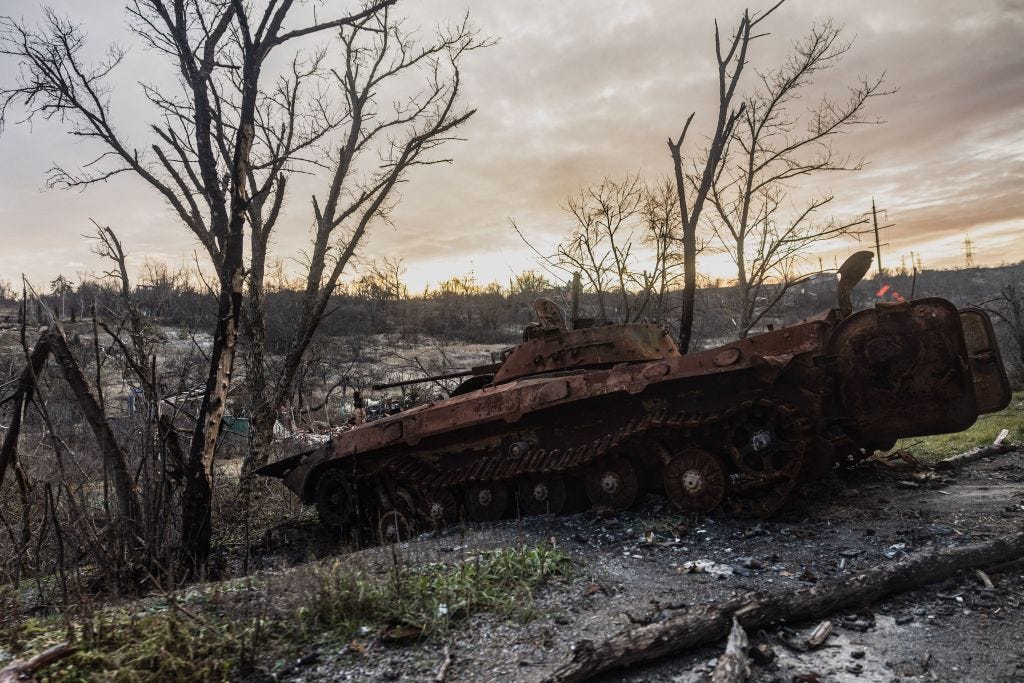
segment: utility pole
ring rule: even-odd
[[[881,243],[880,238],[881,231],[895,225],[890,223],[890,224],[879,226],[877,218],[877,212],[875,200],[876,199],[872,198],[872,220],[874,233],[876,252],[876,260],[877,272],[879,279],[879,283],[881,283],[882,272],[883,268],[881,253],[881,246],[887,246],[887,243]]]
[[[965,268],[969,269],[974,267],[973,243],[968,234],[966,235],[964,243]]]

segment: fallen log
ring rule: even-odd
[[[935,468],[940,470],[955,469],[983,458],[1005,453],[1016,448],[1015,444],[1001,441],[982,447],[976,448],[971,450],[939,461],[935,464]]]
[[[856,574],[821,581],[814,586],[796,591],[770,594],[753,593],[720,603],[699,606],[660,622],[623,631],[601,642],[584,641],[577,643],[571,660],[545,680],[555,683],[586,680],[598,674],[680,653],[693,648],[720,640],[728,634],[734,617],[747,632],[786,622],[798,622],[821,618],[841,609],[866,606],[885,596],[943,580],[963,571],[987,567],[1024,557],[1024,531],[988,541],[914,553],[897,562],[872,568]]]
[[[55,645],[27,660],[14,660],[0,671],[0,683],[13,683],[30,679],[39,670],[74,653],[77,649],[65,642]]]

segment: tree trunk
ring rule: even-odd
[[[210,370],[193,435],[185,471],[185,486],[182,503],[182,549],[186,572],[192,576],[201,576],[209,555],[212,530],[212,501],[211,478],[215,451],[223,418],[237,344],[238,328],[242,298],[242,279],[240,259],[229,267],[222,278],[218,309],[218,320],[210,356]]]
[[[244,282],[244,229],[251,198],[246,194],[252,145],[255,135],[254,119],[262,55],[256,52],[264,48],[246,42],[241,73],[242,90],[238,116],[239,123],[235,137],[230,180],[230,210],[216,222],[212,231],[219,241],[221,257],[217,265],[220,283],[217,320],[210,357],[210,370],[195,427],[185,474],[185,488],[182,504],[182,549],[185,570],[193,576],[202,576],[209,555],[212,530],[212,502],[211,479],[214,458],[232,375],[240,324]],[[205,89],[196,93],[205,98]]]
[[[247,343],[246,368],[246,379],[251,409],[249,439],[249,449],[244,458],[240,483],[243,500],[247,500],[253,471],[268,462],[278,406],[268,387],[266,371],[266,323],[264,289],[266,247],[254,234],[248,281],[249,300],[246,324]]]
[[[15,462],[17,455],[17,447],[25,411],[35,389],[36,378],[42,371],[50,352],[50,348],[46,333],[38,339],[29,357],[28,363],[20,375],[17,387],[9,399],[12,403],[12,412],[11,419],[0,450],[0,484],[1,486],[8,466]]]
[[[678,141],[669,140],[668,144],[673,162],[677,199],[679,205],[682,234],[684,278],[680,313],[679,350],[683,355],[689,352],[692,340],[692,332],[695,310],[696,272],[696,233],[703,197],[699,192],[696,206],[691,213],[687,203],[685,191],[685,178],[681,153],[681,145],[694,114],[691,114]],[[704,176],[708,177],[707,167]]]
[[[118,442],[103,409],[99,404],[89,387],[88,382],[61,328],[52,324],[47,335],[52,353],[72,391],[97,441],[107,471],[113,483],[122,529],[122,536],[125,549],[137,547],[142,537],[140,505],[128,466],[126,453]]]
[[[696,230],[695,226],[684,228],[683,242],[684,268],[684,282],[680,320],[680,351],[684,354],[689,352],[692,340],[692,332],[695,310],[696,272]]]
[[[586,680],[601,673],[677,654],[718,640],[728,635],[734,616],[747,631],[755,631],[775,624],[821,618],[838,610],[870,604],[887,595],[943,580],[961,571],[989,566],[1021,558],[1024,554],[1024,532],[1018,532],[989,541],[916,553],[899,562],[872,568],[857,574],[823,581],[812,587],[786,593],[764,594],[753,593],[715,605],[699,606],[666,620],[623,632],[599,643],[579,642],[571,661],[557,670],[546,680],[553,683]]]

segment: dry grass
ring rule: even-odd
[[[1024,443],[1024,392],[1017,392],[1013,396],[1009,406],[1000,412],[983,415],[968,429],[961,432],[921,438],[905,439],[897,443],[896,448],[910,451],[915,456],[925,461],[932,462],[981,446],[992,443],[1002,429],[1010,429],[1009,441],[1017,443]]]
[[[471,613],[488,612],[523,621],[535,615],[533,593],[545,583],[572,575],[573,567],[568,557],[553,548],[541,546],[504,549],[480,553],[459,562],[407,566],[398,558],[384,574],[354,568],[342,559],[280,573],[209,585],[94,611],[81,606],[65,615],[45,618],[15,618],[19,607],[10,592],[4,597],[5,639],[0,642],[0,661],[38,651],[69,637],[80,647],[76,654],[40,674],[39,680],[60,682],[98,680],[155,681],[180,680],[234,680],[259,671],[270,673],[311,645],[350,643],[353,638],[370,637],[401,641],[441,637]]]

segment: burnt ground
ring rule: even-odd
[[[789,591],[887,562],[904,553],[981,540],[1019,529],[1024,522],[1024,454],[1019,450],[922,481],[879,464],[871,464],[827,482],[804,488],[778,517],[766,522],[723,518],[697,520],[674,515],[663,499],[651,496],[638,511],[609,518],[590,513],[558,518],[536,518],[448,532],[439,538],[423,538],[396,548],[371,549],[357,553],[359,562],[386,563],[396,550],[411,561],[454,560],[482,549],[504,545],[554,543],[578,563],[576,578],[546,586],[535,597],[540,615],[525,624],[490,615],[475,615],[455,628],[447,642],[427,642],[409,646],[387,646],[370,638],[336,652],[319,651],[311,664],[295,667],[287,680],[434,680],[448,646],[452,657],[447,679],[453,681],[538,681],[570,657],[574,643],[583,639],[599,640],[631,625],[664,618],[690,605],[732,597],[751,590]],[[803,638],[816,624],[804,623],[750,635],[752,645],[767,643],[775,660],[753,665],[753,681],[1024,681],[1024,570],[1019,567],[993,574],[994,588],[988,590],[973,573],[888,598],[865,609],[832,615],[834,634],[818,650],[802,652],[784,644]],[[724,642],[648,666],[612,674],[602,680],[651,681],[699,681],[707,678]],[[697,561],[704,568],[688,572],[687,563]]]

